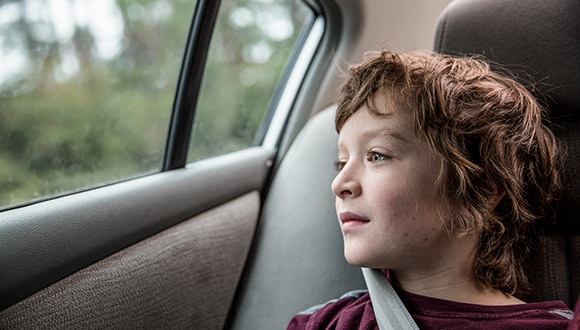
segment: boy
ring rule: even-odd
[[[527,90],[515,81],[490,71],[488,64],[475,58],[455,58],[433,53],[383,51],[368,53],[364,62],[349,69],[350,74],[342,88],[335,119],[336,128],[339,133],[337,175],[331,186],[336,196],[336,208],[344,240],[344,253],[348,262],[356,266],[383,269],[420,329],[499,329],[566,329],[572,314],[563,302],[524,303],[515,296],[529,288],[522,264],[529,250],[530,229],[535,220],[547,216],[548,207],[560,185],[558,169],[561,159],[556,138],[545,125],[542,110]],[[297,315],[290,322],[288,329],[376,329],[377,325],[368,293],[354,292],[334,301]]]

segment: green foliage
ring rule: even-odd
[[[307,15],[306,7],[296,1],[269,1],[240,0],[236,1],[223,1],[209,51],[208,60],[196,111],[196,116],[188,158],[191,161],[229,152],[251,146],[267,109],[278,81],[281,75]],[[275,26],[268,28],[268,24],[285,23],[281,28],[282,36],[270,35]]]
[[[147,93],[121,86],[110,86],[104,81],[95,83],[102,88],[90,89],[80,84],[70,83],[60,84],[42,91],[36,90],[0,100],[0,137],[2,151],[0,164],[2,199],[4,205],[35,197],[39,197],[100,183],[112,181],[153,170],[160,167],[173,95],[169,92]]]
[[[195,2],[188,0],[116,0],[108,10],[109,16],[89,15],[109,22],[101,24],[67,16],[51,17],[39,13],[50,8],[49,2],[44,2],[32,12],[23,0],[0,3],[0,14],[12,13],[15,17],[0,26],[0,59],[6,67],[9,53],[16,53],[23,60],[12,65],[21,68],[9,74],[0,70],[0,202],[1,207],[91,186],[113,182],[159,170],[162,162],[175,91]],[[190,161],[209,157],[251,146],[274,90],[307,12],[294,1],[274,0],[224,0],[214,35],[198,104],[189,156]],[[290,17],[291,30],[283,37],[269,35],[262,22],[273,18]],[[73,32],[59,34],[56,21],[68,22]],[[81,2],[69,0],[69,5],[74,6]]]

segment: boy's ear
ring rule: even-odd
[[[495,209],[495,208],[506,194],[504,188],[495,182],[492,182],[492,192],[488,200],[488,205],[491,209]]]

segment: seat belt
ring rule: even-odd
[[[380,330],[405,329],[419,329],[417,325],[406,308],[396,292],[381,270],[377,269],[362,268],[363,275],[369,292],[375,316]]]

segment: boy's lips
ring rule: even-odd
[[[342,225],[342,231],[345,232],[345,233],[354,229],[357,227],[364,225],[370,222],[370,221],[371,220],[366,217],[350,212],[342,212],[339,214],[339,218]]]
[[[366,217],[350,212],[342,212],[339,214],[339,218],[342,223],[353,221],[362,222],[368,222],[371,220]]]

